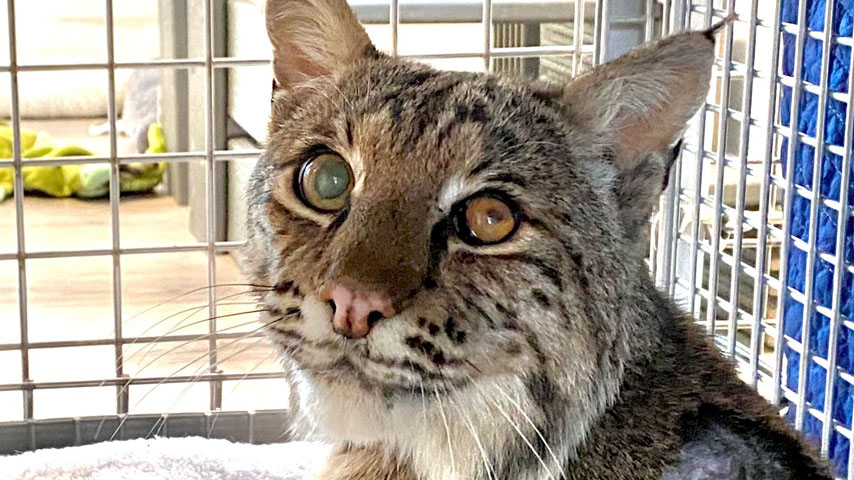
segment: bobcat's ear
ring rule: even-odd
[[[671,146],[701,104],[709,88],[709,81],[714,58],[714,30],[700,32],[688,32],[672,36],[632,51],[621,57],[601,65],[571,82],[563,89],[563,101],[570,110],[589,122],[601,134],[619,159],[631,159],[645,154],[665,151]]]
[[[363,28],[344,0],[266,0],[266,28],[274,50],[273,62],[275,78],[281,87],[290,88],[314,78],[330,75],[346,67],[361,58],[376,52]]]
[[[613,153],[612,161],[618,175],[615,187],[623,223],[628,237],[637,240],[661,193],[661,186],[673,158],[672,147],[682,133],[688,121],[696,112],[708,91],[714,56],[714,35],[719,26],[704,32],[688,32],[672,36],[633,51],[613,61],[601,65],[571,82],[560,91],[560,101],[566,110],[594,130],[598,139]]]

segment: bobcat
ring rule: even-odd
[[[274,95],[267,148],[250,180],[246,269],[253,282],[276,287],[261,295],[269,337],[281,351],[292,386],[292,402],[301,430],[337,445],[319,477],[324,480],[583,479],[830,479],[827,469],[757,394],[744,385],[702,332],[654,287],[642,258],[643,228],[658,198],[673,145],[707,93],[714,56],[714,30],[678,34],[639,49],[558,86],[481,74],[440,71],[377,51],[344,0],[268,0],[265,23],[274,48],[274,72],[279,88]]]

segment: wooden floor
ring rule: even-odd
[[[125,373],[142,377],[204,374],[208,365],[208,341],[204,336],[209,330],[207,299],[208,258],[205,251],[176,253],[122,255],[120,260],[122,327],[124,337],[163,335],[171,331],[176,335],[199,335],[199,341],[125,345]],[[29,342],[47,342],[112,338],[114,330],[113,269],[112,256],[85,256],[69,258],[31,259],[26,263]],[[111,248],[110,202],[103,200],[60,199],[26,196],[23,201],[27,252],[37,252]],[[189,207],[178,205],[170,195],[147,195],[122,198],[119,220],[121,247],[161,246],[199,242],[189,232]],[[114,346],[33,349],[30,353],[30,377],[38,382],[109,378],[114,376]],[[35,391],[35,415],[39,418],[109,413],[115,410],[115,387],[76,389],[40,390]],[[132,387],[131,396],[132,413],[207,410],[209,390],[207,384],[180,384],[152,387]],[[262,339],[219,340],[220,369],[227,372],[275,371],[278,367],[271,350]],[[285,405],[287,392],[281,381],[264,380],[224,386],[224,407],[230,409],[279,408]],[[241,285],[215,289],[219,304],[217,330],[249,333],[257,328],[256,317],[254,303]],[[0,344],[17,344],[20,338],[17,277],[18,269],[16,261],[0,261]],[[15,204],[11,199],[0,203],[0,253],[15,252]],[[233,257],[224,253],[215,257],[217,284],[245,283]],[[0,384],[21,382],[20,351],[0,352]],[[0,391],[0,421],[13,420],[21,415],[21,393]]]

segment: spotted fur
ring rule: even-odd
[[[246,271],[255,283],[276,286],[261,299],[271,312],[270,338],[281,348],[293,387],[292,402],[300,431],[340,445],[322,478],[326,480],[579,479],[672,479],[690,477],[705,442],[721,438],[752,448],[769,473],[787,472],[793,478],[828,478],[821,466],[756,394],[743,385],[706,339],[655,290],[643,263],[641,228],[655,204],[673,144],[705,95],[713,59],[713,31],[681,34],[636,51],[564,85],[546,85],[472,73],[444,72],[376,52],[343,0],[269,0],[266,21],[275,50],[275,74],[281,86],[274,95],[267,148],[250,180]],[[457,237],[449,215],[458,202],[479,191],[500,191],[518,204],[521,225],[509,240],[496,245],[470,246]],[[294,192],[294,171],[320,149],[335,151],[351,165],[356,181],[348,204],[337,213],[320,213],[305,206]],[[392,297],[397,315],[378,321],[367,338],[349,339],[333,332],[330,306],[320,298],[325,284],[339,279]]]

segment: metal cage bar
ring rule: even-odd
[[[716,163],[716,178],[713,205],[711,249],[709,273],[709,289],[712,293],[708,300],[706,314],[707,329],[714,334],[718,305],[718,289],[719,273],[721,225],[721,214],[723,199],[723,189],[725,170],[724,158],[725,154],[725,139],[728,126],[728,109],[730,94],[731,71],[725,67],[722,73],[720,102],[722,107],[717,125],[718,137]],[[732,57],[733,29],[732,23],[728,23],[724,28],[724,65],[730,65]],[[728,0],[726,14],[733,12],[735,0]],[[734,355],[734,342],[728,350],[729,355]]]
[[[706,111],[707,101],[700,108],[696,130],[697,134],[696,140],[697,144],[697,161],[699,165],[695,167],[694,186],[691,246],[690,255],[690,285],[691,291],[689,297],[688,311],[697,319],[700,314],[700,305],[698,305],[696,291],[702,288],[702,280],[698,274],[698,263],[703,261],[698,255],[700,250],[699,243],[701,207],[704,194],[702,186],[704,167]],[[706,27],[710,27],[712,23],[712,14],[711,10],[712,0],[707,0],[707,6],[704,17],[704,23]]]
[[[117,116],[115,74],[114,64],[115,60],[114,30],[113,17],[113,5],[112,0],[106,0],[105,5],[106,36],[108,85],[108,109],[110,165],[109,190],[111,225],[112,296],[113,304],[115,378],[123,378],[123,346],[121,341],[123,329],[122,311],[121,270],[119,209],[119,169],[117,141]],[[116,386],[117,413],[122,414],[128,413],[128,403],[127,390]]]
[[[791,294],[786,284],[788,263],[781,260],[787,258],[790,242],[789,222],[784,222],[783,231],[780,259],[781,258],[780,272],[779,276],[781,283],[778,293],[777,310],[778,347],[775,351],[774,382],[774,388],[772,400],[775,404],[779,403],[782,397],[783,389],[782,385],[783,339],[785,339],[785,317],[783,313],[786,297]],[[804,48],[806,33],[806,3],[802,2],[799,6],[798,17],[799,27],[796,39],[794,74],[795,83],[792,93],[792,105],[789,124],[795,126],[794,130],[797,131],[801,90],[799,86],[802,81],[802,66],[804,55]],[[792,210],[794,176],[789,174],[785,184],[784,218],[790,218]],[[789,148],[786,160],[786,172],[792,172],[794,167],[794,155],[800,139],[800,135],[790,135],[789,140]]]
[[[29,350],[27,296],[26,253],[23,196],[24,187],[21,142],[18,77],[17,61],[15,0],[7,0],[10,72],[12,125],[13,133],[13,160],[16,227],[16,243],[18,271],[18,294],[21,362],[22,373],[21,377],[23,384],[31,383],[29,368]],[[32,418],[33,406],[33,399],[32,392],[23,390],[23,414],[25,419]]]
[[[830,60],[831,44],[830,40],[833,35],[834,2],[826,2],[825,13],[825,20],[820,81],[820,90],[818,100],[818,121],[816,133],[817,146],[814,151],[812,185],[815,200],[811,202],[809,232],[807,254],[806,281],[804,289],[804,314],[802,318],[801,345],[798,385],[798,398],[795,426],[798,430],[803,429],[806,408],[807,370],[812,356],[810,339],[812,313],[814,309],[813,294],[813,284],[815,276],[811,273],[815,267],[819,207],[820,203],[818,199],[821,195],[821,169],[825,143],[824,139],[827,99],[828,80]],[[797,124],[792,124],[794,131],[798,129]],[[790,177],[794,177],[793,172],[789,171]],[[832,376],[832,372],[828,372],[828,376]]]

